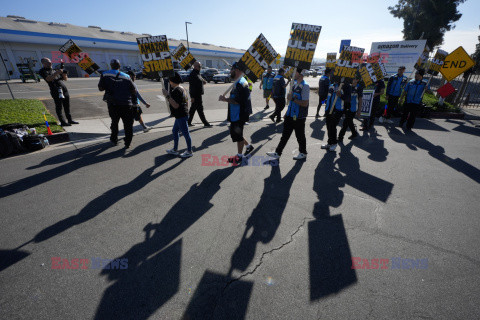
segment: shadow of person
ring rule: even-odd
[[[378,162],[382,162],[386,161],[389,153],[385,146],[384,140],[378,139],[378,134],[374,131],[364,131],[362,135],[352,140],[356,147],[365,151],[369,153],[368,159]]]
[[[0,272],[30,255],[30,253],[22,250],[19,250],[18,248],[13,250],[8,250],[0,249]]]
[[[197,147],[193,145],[193,150],[197,152],[206,149],[211,146],[214,145],[221,143],[225,138],[229,137],[230,134],[228,130],[222,130],[222,131],[203,140],[201,144]]]
[[[315,119],[315,121],[312,121],[310,125],[310,126],[312,130],[311,137],[315,139],[317,139],[323,141],[323,140],[325,136],[325,132],[323,129],[326,123],[325,119]]]
[[[215,170],[199,184],[195,182],[185,194],[167,213],[160,223],[149,223],[143,228],[146,240],[133,246],[124,254],[117,259],[128,259],[128,270],[122,270],[114,269],[109,265],[101,271],[101,275],[106,275],[109,281],[116,281],[105,292],[97,310],[97,319],[102,319],[109,314],[110,310],[120,310],[136,316],[132,318],[145,319],[149,317],[178,291],[178,277],[180,266],[181,242],[171,243],[213,207],[211,200],[218,191],[222,182],[233,172],[234,167],[230,167]],[[167,291],[163,286],[163,281],[167,281]],[[146,288],[142,288],[139,284],[146,284]],[[154,283],[150,283],[151,279],[156,279]],[[172,258],[174,262],[168,261]]]
[[[160,176],[169,171],[172,170],[182,163],[182,160],[169,167],[154,174],[153,171],[158,167],[172,159],[170,155],[163,155],[156,158],[155,165],[145,171],[133,180],[123,185],[111,189],[88,203],[77,215],[71,216],[52,225],[39,232],[33,239],[35,243],[38,243],[44,241],[61,233],[70,228],[85,222],[94,218],[119,201],[140,190],[148,184]]]
[[[266,116],[268,112],[266,110],[262,110],[255,113],[250,116],[250,121],[248,122],[256,122],[260,121]]]
[[[268,123],[268,124],[255,131],[250,137],[252,145],[253,144],[255,144],[265,140],[272,140],[272,135],[281,134],[283,130],[283,126],[279,126],[273,123]]]
[[[343,201],[344,193],[339,189],[345,186],[344,178],[334,167],[334,163],[335,153],[329,151],[322,159],[315,170],[313,190],[317,193],[318,201],[314,206],[314,210],[313,214],[316,219],[308,223],[309,246],[310,299],[313,301],[337,292],[357,282],[357,277],[354,269],[351,268],[352,264],[351,253],[343,221],[342,215],[338,214],[333,216],[330,215],[330,207],[339,207]]]

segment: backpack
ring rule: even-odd
[[[38,135],[34,134],[36,135],[27,135],[23,137],[23,143],[26,149],[30,151],[34,151],[43,149],[47,146],[49,145],[48,139],[42,134]]]

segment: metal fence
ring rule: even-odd
[[[449,102],[454,103],[456,106],[464,108],[480,108],[480,74],[471,74],[466,77],[462,74],[450,82],[457,92],[446,98],[446,101]],[[441,75],[438,76],[433,77],[430,82],[430,87],[432,91],[435,91],[444,84],[447,82],[442,79]]]

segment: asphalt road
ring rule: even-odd
[[[274,149],[279,140],[282,127],[262,121],[252,122],[245,131],[256,147],[250,165],[238,167],[201,165],[236,151],[225,126],[192,129],[195,157],[183,161],[165,154],[172,141],[169,129],[136,135],[129,153],[105,143],[61,147],[1,160],[0,193],[2,222],[0,228],[0,318],[5,319],[299,319],[480,319],[480,219],[477,198],[480,191],[479,130],[470,121],[418,119],[414,133],[406,134],[396,128],[377,127],[378,134],[367,134],[353,142],[343,145],[334,153],[325,153],[319,146],[326,138],[324,120],[307,121],[308,160],[296,163],[291,157],[298,147],[294,137],[290,138],[279,166],[263,165],[265,152]],[[124,269],[100,268],[97,259],[116,259]],[[74,259],[89,259],[85,269],[57,269],[57,266],[76,266]],[[352,257],[356,265],[377,268],[352,269]]]

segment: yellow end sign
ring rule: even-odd
[[[463,48],[464,47],[459,47],[448,55],[445,59],[444,63],[440,70],[441,73],[448,82],[454,79],[458,76],[474,66],[475,63]]]

